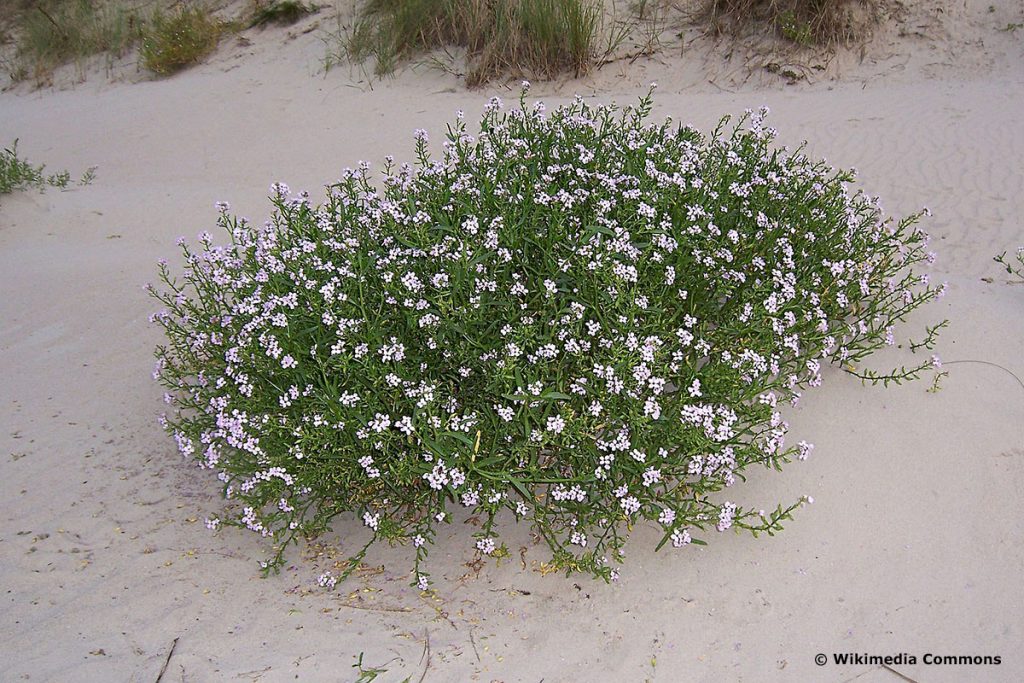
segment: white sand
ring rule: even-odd
[[[408,587],[406,554],[383,549],[368,558],[385,572],[355,578],[331,595],[312,587],[333,552],[294,548],[288,571],[261,581],[255,564],[267,548],[255,535],[229,529],[212,536],[201,521],[219,508],[217,483],[182,460],[156,423],[161,391],[149,377],[159,332],[145,321],[154,306],[140,286],[155,276],[154,260],[175,254],[173,239],[213,227],[216,199],[257,220],[267,216],[266,188],[276,179],[313,192],[360,159],[409,158],[412,129],[424,126],[438,139],[456,108],[475,114],[492,90],[468,92],[450,77],[419,69],[368,89],[341,70],[313,77],[320,46],[313,34],[255,44],[246,60],[229,46],[209,64],[166,81],[111,84],[98,74],[71,90],[0,93],[0,143],[19,137],[24,155],[76,173],[97,164],[96,183],[64,192],[21,193],[0,198],[0,681],[154,681],[175,638],[179,639],[163,680],[354,680],[354,655],[389,671],[380,680],[479,681],[893,681],[899,678],[876,665],[815,667],[815,653],[1001,655],[1003,665],[986,667],[894,666],[919,682],[1024,680],[1024,512],[1024,390],[1007,371],[977,363],[950,364],[941,392],[928,394],[926,381],[888,390],[868,388],[836,371],[791,414],[791,439],[815,442],[813,458],[780,474],[757,471],[736,494],[767,507],[808,493],[816,499],[774,540],[717,534],[708,547],[653,553],[654,532],[637,533],[620,583],[610,587],[583,577],[543,576],[514,560],[472,572],[469,528],[454,528],[431,555],[439,595],[424,599]],[[707,128],[722,114],[768,103],[785,142],[810,141],[810,152],[861,170],[863,184],[897,214],[929,205],[938,260],[934,276],[951,282],[949,295],[915,320],[951,319],[938,351],[946,361],[986,360],[1024,377],[1024,285],[1009,283],[991,256],[1024,244],[1024,33],[995,30],[1024,17],[1020,2],[999,0],[990,14],[987,3],[949,6],[923,38],[881,35],[864,62],[836,63],[813,83],[787,87],[777,76],[728,79],[718,45],[695,46],[688,56],[608,66],[587,80],[536,87],[553,106],[577,91],[627,102],[652,78],[661,81],[656,113]],[[359,524],[341,520],[324,540],[348,554],[363,537]],[[529,545],[525,532],[511,532],[509,546]],[[548,557],[537,547],[524,556],[529,565]]]

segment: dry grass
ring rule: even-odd
[[[121,57],[140,39],[144,21],[141,10],[128,3],[98,3],[87,0],[41,0],[37,2],[15,2],[10,5],[4,18],[10,27],[9,34],[14,45],[13,52],[4,65],[14,81],[29,79],[44,80],[59,66],[84,60],[94,55],[104,54],[111,58]]]
[[[215,48],[222,32],[269,23],[289,24],[315,9],[295,0],[254,0],[242,17],[230,22],[218,20],[214,10],[224,3],[217,0],[0,0],[0,67],[16,82],[32,79],[39,85],[50,82],[55,69],[68,64],[79,65],[83,78],[88,60],[97,56],[105,57],[108,67],[137,48],[141,65],[159,75],[169,74],[199,61]]]
[[[251,27],[272,25],[287,26],[292,25],[318,10],[317,5],[308,5],[297,0],[253,0],[252,16],[247,25]]]
[[[714,32],[740,34],[747,32],[768,30],[798,45],[831,47],[851,44],[866,37],[878,19],[878,5],[876,0],[706,0],[701,15]]]
[[[595,56],[601,25],[601,7],[596,0],[369,0],[361,7],[355,22],[344,37],[344,55],[356,63],[373,57],[376,74],[383,75],[392,72],[399,63],[417,54],[443,47],[460,47],[466,50],[468,60],[467,85],[479,85],[501,74],[549,78],[568,71],[578,76],[589,69]]]

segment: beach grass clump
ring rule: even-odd
[[[57,67],[100,54],[116,57],[124,55],[141,37],[144,20],[138,7],[120,2],[94,2],[90,0],[40,0],[15,10],[13,33],[15,37],[15,55],[8,65],[8,70],[14,81],[29,78],[45,78]]]
[[[247,22],[250,27],[273,25],[285,26],[292,25],[309,15],[317,11],[317,7],[295,0],[273,0],[269,2],[262,0],[255,0],[251,19]]]
[[[399,63],[421,53],[442,47],[460,47],[466,50],[469,60],[466,82],[471,86],[479,85],[501,74],[526,74],[547,78],[566,72],[578,75],[586,72],[592,63],[601,26],[601,8],[596,0],[366,0],[346,41],[346,52],[356,63],[373,57],[377,75],[390,74]]]
[[[459,514],[480,521],[469,546],[483,556],[504,556],[500,524],[524,523],[551,548],[550,568],[614,579],[629,530],[643,523],[660,531],[660,547],[684,548],[731,529],[773,535],[805,497],[765,510],[737,505],[731,488],[752,467],[776,468],[809,455],[812,444],[790,442],[784,411],[837,367],[874,384],[914,379],[938,360],[928,359],[886,373],[861,366],[873,352],[896,343],[895,328],[913,311],[943,292],[919,268],[932,260],[918,214],[894,221],[872,198],[850,187],[855,175],[775,144],[763,110],[722,124],[709,135],[670,122],[650,123],[651,94],[632,107],[590,106],[581,99],[551,112],[524,99],[509,110],[493,97],[472,135],[461,114],[450,127],[440,159],[430,156],[427,132],[416,131],[416,162],[395,167],[389,156],[378,183],[366,163],[344,171],[321,205],[279,183],[272,186],[273,217],[261,226],[234,215],[222,204],[218,223],[230,241],[221,245],[205,232],[194,249],[182,237],[183,275],[162,262],[159,285],[149,289],[164,307],[151,318],[167,333],[155,369],[171,411],[161,419],[182,454],[218,476],[229,504],[207,524],[244,527],[272,540],[274,551],[265,568],[278,567],[290,542],[319,534],[344,514],[343,537],[370,539],[346,566],[353,570],[375,540],[408,546],[414,585],[428,586],[427,556],[438,532]],[[326,573],[320,583],[331,586],[342,577]]]
[[[831,47],[849,44],[864,37],[878,18],[877,3],[872,0],[705,0],[701,13],[714,31],[739,33],[766,28],[789,41],[798,45]]]
[[[147,69],[160,76],[170,75],[199,62],[215,49],[223,32],[223,25],[209,11],[193,6],[183,6],[170,13],[158,12],[154,14],[145,30],[140,51],[141,64]]]
[[[11,146],[0,151],[0,195],[6,194],[25,189],[35,189],[44,190],[48,187],[66,189],[71,183],[71,174],[66,170],[62,170],[55,173],[47,173],[45,164],[36,165],[21,157],[17,151],[18,141],[16,138]],[[95,175],[95,168],[89,168],[79,181],[79,185],[86,185],[92,182]]]

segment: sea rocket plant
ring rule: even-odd
[[[427,133],[416,131],[416,165],[388,166],[377,189],[366,163],[345,171],[322,206],[278,183],[272,187],[273,217],[259,228],[221,208],[219,224],[232,238],[226,247],[204,234],[196,251],[183,244],[186,271],[180,281],[161,263],[162,289],[150,288],[165,308],[152,318],[167,331],[154,374],[168,389],[173,412],[162,420],[183,454],[216,473],[237,509],[208,525],[238,525],[275,540],[274,568],[291,540],[320,533],[339,513],[354,513],[377,539],[409,544],[415,585],[429,585],[423,559],[452,507],[461,507],[484,520],[472,544],[484,556],[502,552],[497,522],[505,516],[528,524],[551,546],[554,567],[612,578],[628,528],[644,519],[663,530],[661,545],[688,546],[710,530],[778,531],[798,503],[769,512],[739,508],[724,493],[752,464],[773,467],[809,456],[812,444],[789,445],[780,406],[822,382],[825,365],[835,363],[871,383],[916,378],[932,361],[883,375],[854,365],[894,339],[895,324],[942,291],[913,268],[930,257],[916,215],[897,221],[885,218],[875,200],[849,190],[854,176],[775,145],[762,110],[704,136],[691,128],[647,124],[651,93],[632,108],[591,107],[580,100],[547,114],[542,104],[526,105],[525,92],[518,106],[506,112],[498,97],[489,101],[475,137],[458,115],[438,161],[429,157]],[[333,587],[336,577],[325,573],[319,583]]]
[[[1016,249],[1014,257],[1007,257],[1005,252],[994,258],[994,260],[1002,265],[1008,274],[1015,275],[1020,278],[1024,278],[1024,245]],[[1016,264],[1014,261],[1015,256]]]

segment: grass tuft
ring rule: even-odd
[[[223,26],[206,11],[195,7],[184,7],[171,14],[156,13],[147,27],[143,39],[140,54],[143,67],[161,76],[170,75],[199,62],[215,49],[222,33]]]
[[[13,32],[15,36],[15,56],[5,65],[13,81],[19,81],[34,78],[42,80],[48,77],[57,67],[103,53],[116,57],[123,56],[141,37],[143,21],[139,10],[117,3],[95,3],[88,0],[42,0],[24,6],[17,13]]]
[[[705,0],[702,15],[715,33],[737,33],[765,27],[791,42],[799,45],[833,47],[837,45],[848,45],[865,37],[878,19],[878,9],[875,0]]]
[[[279,0],[268,3],[263,0],[256,0],[252,18],[249,23],[249,27],[265,26],[272,24],[286,26],[294,24],[310,14],[316,12],[318,8],[314,5],[308,5],[295,0]]]
[[[376,75],[390,74],[399,63],[417,54],[438,48],[452,46],[465,48],[469,61],[466,85],[479,85],[501,74],[528,75],[549,78],[566,71],[579,75],[589,70],[601,24],[601,9],[596,0],[368,0],[362,7],[353,26],[346,36],[345,54],[357,63],[374,57]]]

